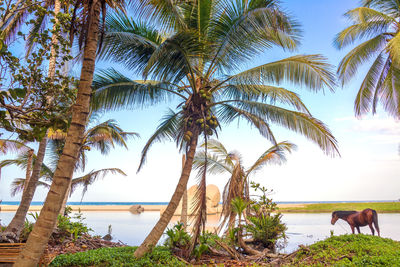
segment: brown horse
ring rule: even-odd
[[[366,209],[360,212],[354,211],[335,211],[332,213],[332,217],[331,224],[334,225],[338,219],[341,219],[346,221],[350,226],[353,234],[354,234],[354,228],[356,228],[358,232],[359,233],[361,232],[360,231],[359,227],[369,225],[370,228],[373,236],[375,233],[374,229],[372,225],[373,223],[377,232],[379,237],[380,235],[380,230],[379,230],[377,213],[375,210],[371,209]]]

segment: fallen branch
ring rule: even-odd
[[[216,243],[220,246],[233,258],[237,260],[242,259],[242,256],[236,252],[237,251],[233,249],[228,246],[224,243],[218,240],[215,240]]]

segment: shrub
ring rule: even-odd
[[[152,252],[139,259],[134,258],[133,254],[137,247],[118,247],[116,248],[103,248],[70,254],[58,255],[50,265],[55,267],[68,266],[121,266],[128,267],[133,266],[137,267],[146,266],[172,266],[186,266],[186,265],[173,256],[167,247],[155,247]]]
[[[163,244],[171,249],[174,248],[186,249],[189,244],[191,239],[189,234],[185,231],[183,223],[178,223],[171,228],[172,229],[167,229],[166,233],[167,237],[167,238]]]
[[[245,225],[245,229],[253,235],[254,241],[262,243],[266,248],[274,249],[275,244],[277,240],[281,238],[285,238],[285,232],[287,228],[285,224],[281,222],[282,214],[268,215],[261,214],[258,216],[249,216],[248,220],[252,223]]]

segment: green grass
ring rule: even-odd
[[[369,203],[328,203],[308,204],[304,204],[304,207],[297,207],[279,208],[279,212],[308,212],[312,213],[327,212],[331,212],[337,210],[355,210],[360,211],[367,208],[375,209],[379,213],[400,213],[400,202],[373,202]]]
[[[350,235],[334,236],[314,244],[305,249],[300,249],[292,265],[297,266],[400,266],[400,242],[385,238],[374,236],[360,234],[356,235]]]
[[[80,252],[73,254],[58,255],[50,265],[55,267],[66,266],[122,266],[126,267],[133,266],[137,267],[158,266],[186,266],[186,265],[173,256],[167,248],[159,246],[154,249],[152,253],[148,254],[141,259],[137,259],[132,256],[137,247],[102,248],[94,250],[89,250],[85,252]]]

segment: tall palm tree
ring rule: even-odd
[[[72,118],[71,125],[68,130],[66,139],[62,154],[57,165],[52,184],[39,217],[27,241],[26,247],[21,253],[16,261],[16,266],[34,266],[38,263],[56,223],[57,217],[62,207],[63,201],[67,193],[79,152],[88,117],[92,83],[99,37],[101,14],[102,10],[104,17],[107,6],[118,9],[123,9],[123,1],[119,0],[98,0],[86,1],[76,0],[75,3],[74,15],[81,14],[80,43],[83,47],[83,58],[78,89],[76,102],[72,109]]]
[[[242,157],[240,153],[235,151],[229,152],[218,140],[209,140],[207,143],[207,150],[211,152],[206,154],[204,150],[197,153],[194,160],[194,167],[202,172],[207,165],[207,172],[213,174],[229,173],[230,177],[225,186],[223,191],[222,202],[223,207],[221,216],[222,220],[219,229],[223,229],[226,224],[228,230],[234,226],[236,214],[232,209],[232,201],[237,198],[240,198],[246,201],[250,201],[250,176],[268,164],[283,164],[286,160],[286,153],[291,153],[296,147],[295,145],[288,142],[281,142],[273,146],[260,155],[260,156],[250,167],[246,168],[242,165]]]
[[[175,141],[186,155],[186,160],[176,189],[165,211],[158,222],[139,248],[135,252],[135,257],[140,257],[155,246],[170,220],[186,188],[199,138],[206,138],[214,134],[221,128],[220,123],[229,123],[240,118],[245,120],[258,129],[261,135],[276,143],[270,124],[275,123],[299,133],[314,141],[328,154],[337,154],[336,140],[324,124],[312,116],[296,93],[278,86],[281,82],[289,82],[295,85],[304,85],[315,91],[327,87],[333,90],[334,76],[329,70],[331,66],[327,64],[325,58],[319,55],[300,55],[265,64],[243,71],[244,65],[273,46],[291,50],[297,47],[299,36],[298,25],[282,11],[276,1],[214,1],[210,0],[189,2],[185,1],[163,2],[144,0],[134,4],[151,23],[137,22],[120,13],[108,18],[102,58],[119,62],[129,69],[144,76],[144,80],[133,80],[114,70],[107,70],[98,74],[93,85],[97,88],[93,103],[94,107],[113,109],[142,104],[146,101],[154,102],[161,101],[173,96],[181,100],[176,110],[170,110],[143,149],[139,170],[145,161],[148,150],[156,142],[167,139]],[[198,193],[196,228],[192,245],[196,242],[197,235],[205,222],[205,174],[201,180]],[[283,103],[284,107],[276,104]]]
[[[335,38],[334,43],[337,48],[341,49],[358,41],[364,41],[349,52],[340,62],[337,73],[343,85],[347,83],[354,77],[361,67],[365,65],[367,60],[374,60],[365,76],[358,91],[355,103],[355,113],[357,117],[370,112],[376,113],[379,101],[385,110],[392,116],[400,119],[400,7],[400,3],[396,0],[362,0],[362,5],[345,13],[345,17],[351,21],[351,25],[339,33]]]

